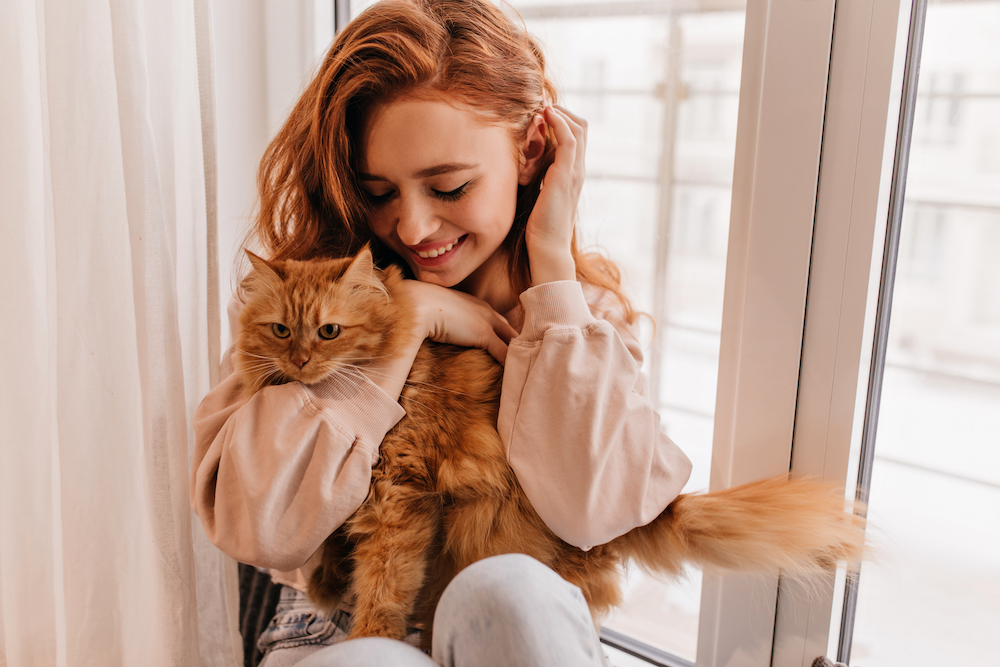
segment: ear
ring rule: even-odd
[[[281,275],[278,269],[269,262],[249,250],[244,249],[255,271],[262,277],[270,277],[276,279],[281,280]]]
[[[343,275],[342,281],[354,289],[374,291],[388,296],[387,290],[379,276],[375,267],[370,246],[366,244],[352,261]]]
[[[542,114],[536,114],[529,125],[526,136],[519,147],[520,161],[518,181],[520,185],[528,185],[534,178],[541,167],[541,161],[545,153],[547,143],[546,136],[547,125]]]

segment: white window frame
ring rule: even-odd
[[[878,275],[877,237],[884,234],[901,80],[901,50],[897,38],[900,13],[909,14],[908,3],[889,0],[748,0],[747,7],[710,488],[715,490],[787,472],[814,475],[846,486],[852,441],[863,406],[863,360],[871,353],[872,312],[870,284]],[[696,665],[704,667],[810,666],[814,657],[826,654],[834,606],[834,581],[810,589],[810,598],[776,578],[706,575],[704,579]],[[262,147],[312,65],[310,57],[330,27],[312,25],[309,17],[344,19],[348,0],[249,0],[238,3],[222,0],[216,9],[230,19],[249,21],[267,46],[261,65],[241,70],[228,95],[241,110],[267,119],[237,137],[220,139],[220,165],[245,163],[247,147]],[[220,224],[244,217],[253,182],[247,182],[228,212],[220,200]],[[651,3],[717,4],[719,0],[645,0]],[[228,267],[230,246],[223,244],[221,263]],[[281,48],[288,43],[301,45],[298,51]]]
[[[853,435],[864,410],[863,358],[870,357],[874,303],[870,286],[881,270],[875,240],[885,232],[900,94],[903,35],[899,35],[900,11],[910,11],[896,0],[825,0],[808,2],[749,0],[745,43],[710,488],[715,490],[777,474],[813,475],[846,486]],[[834,606],[834,578],[806,593],[798,586],[773,578],[704,577],[697,661],[698,667],[807,666],[827,652]]]

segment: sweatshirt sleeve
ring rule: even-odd
[[[204,398],[194,417],[196,443],[192,469],[191,502],[213,544],[239,562],[286,571],[300,568],[338,526],[360,506],[368,494],[372,470],[382,438],[406,414],[398,403],[359,372],[349,372],[309,387],[297,382],[263,388],[248,400],[241,400],[237,374],[230,374]]]
[[[581,282],[559,281],[530,288],[520,296],[525,318],[520,335],[511,341],[505,366],[498,426],[511,465],[533,507],[554,533],[568,543],[584,549],[606,543],[636,527],[649,523],[679,494],[690,474],[691,462],[660,429],[660,419],[647,395],[647,380],[640,370],[642,355],[638,341],[611,300],[601,297],[593,308],[587,303]]]

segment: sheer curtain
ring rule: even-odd
[[[128,665],[236,665],[241,658],[236,619],[235,567],[207,544],[187,500],[191,414],[215,377],[219,355],[218,284],[215,239],[215,145],[209,0],[4,0],[0,5],[0,524],[0,665]]]

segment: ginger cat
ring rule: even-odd
[[[333,608],[346,597],[354,600],[351,637],[376,635],[404,639],[409,625],[426,628],[422,642],[429,647],[432,615],[443,589],[460,570],[481,558],[504,553],[525,553],[541,561],[581,589],[596,620],[620,602],[621,565],[631,559],[652,571],[677,575],[687,562],[743,571],[782,571],[805,577],[834,569],[838,561],[858,562],[864,543],[864,520],[846,511],[844,499],[835,486],[811,480],[775,478],[713,493],[680,495],[653,522],[585,552],[562,541],[549,530],[534,511],[509,466],[496,428],[502,369],[485,351],[424,341],[399,400],[407,415],[384,437],[369,494],[362,506],[325,541],[322,563],[310,582],[310,596],[323,608]],[[397,267],[378,270],[367,247],[355,258],[307,261],[266,261],[248,252],[254,269],[243,283],[245,298],[235,356],[248,395],[267,385],[296,380],[310,385],[394,350],[411,310],[397,289],[404,277]]]

